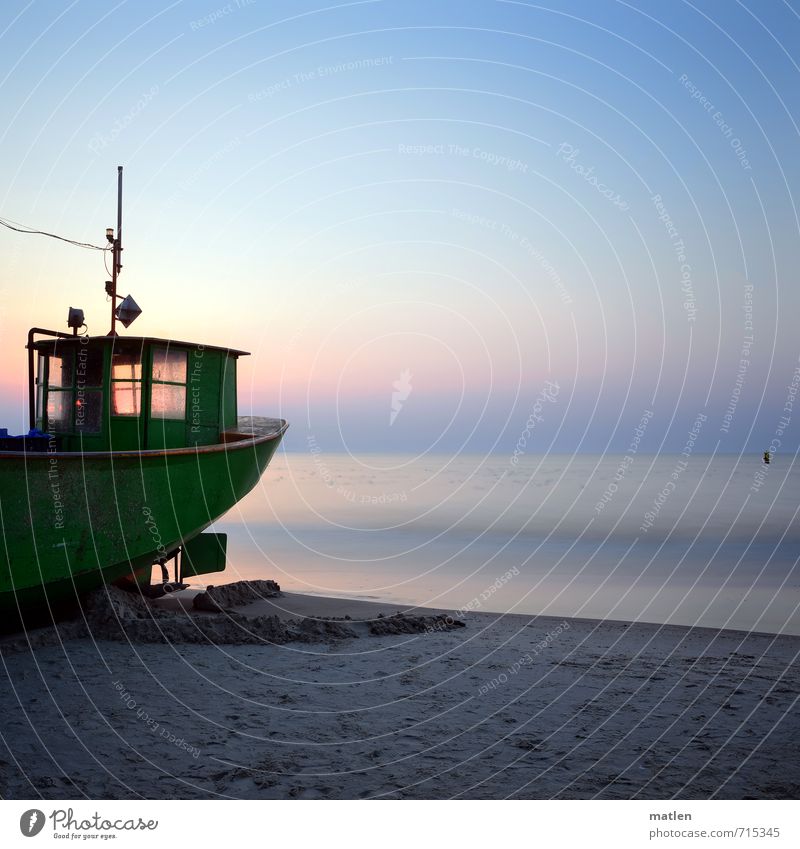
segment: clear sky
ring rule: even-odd
[[[694,426],[695,450],[795,452],[800,441],[800,406],[785,403],[800,379],[798,165],[800,4],[793,2],[668,2],[593,0],[550,2],[246,2],[32,2],[5,0],[0,19],[0,217],[81,240],[101,242],[115,215],[116,165],[125,166],[124,293],[131,292],[145,312],[129,331],[249,349],[240,374],[240,412],[283,416],[292,422],[287,448],[395,452],[513,451],[522,435],[526,452],[627,450],[644,416],[639,451],[681,450]],[[83,307],[91,334],[108,332],[101,255],[0,227],[1,418],[14,430],[23,424],[26,331],[32,325],[64,328],[68,306]]]

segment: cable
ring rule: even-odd
[[[0,218],[0,224],[8,228],[17,232],[29,234],[37,234],[47,236],[80,247],[103,251],[111,250],[111,246],[98,246],[90,243],[80,242],[51,233],[26,227],[25,225],[15,226],[7,221]]]

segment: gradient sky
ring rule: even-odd
[[[110,2],[8,2],[0,19],[0,217],[98,244],[115,217],[116,165],[125,165],[124,293],[132,292],[145,312],[130,331],[252,350],[240,370],[240,412],[282,416],[292,421],[286,448],[394,452],[513,451],[532,413],[539,416],[525,438],[525,452],[626,450],[645,411],[652,411],[639,451],[681,450],[699,413],[705,416],[694,450],[760,451],[773,440],[800,357],[798,267],[798,153],[800,4],[791,2],[398,2]],[[83,307],[91,334],[108,331],[102,258],[96,253],[0,228],[0,334],[4,357],[0,414],[13,430],[23,426],[26,331],[32,325],[64,328],[67,306]],[[776,448],[794,454],[800,442],[800,401]],[[393,384],[398,380],[406,396],[391,425]],[[549,380],[559,392],[536,404]]]

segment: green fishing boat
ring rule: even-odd
[[[150,591],[153,566],[162,566],[153,587],[180,588],[188,577],[224,570],[226,536],[203,532],[255,486],[279,444],[288,424],[280,419],[252,419],[242,428],[237,412],[237,360],[247,352],[217,346],[160,338],[117,335],[116,324],[127,326],[140,313],[131,296],[122,299],[115,293],[121,253],[121,171],[120,167],[117,232],[106,231],[113,255],[112,280],[105,285],[112,302],[111,332],[104,336],[83,335],[83,313],[71,307],[68,322],[71,333],[35,328],[28,333],[30,432],[24,437],[10,437],[0,430],[0,611],[5,622],[28,621],[74,602],[84,593],[111,581]],[[168,565],[174,564],[173,579],[168,581]]]

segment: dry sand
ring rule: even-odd
[[[21,639],[2,641],[0,795],[5,798],[506,798],[796,798],[800,792],[800,715],[798,711],[800,638],[640,624],[472,613],[462,616],[466,628],[443,631],[432,617],[420,632],[371,636],[369,622],[384,622],[397,606],[287,594],[237,610],[292,630],[301,616],[339,617],[345,635],[316,628],[310,637],[269,644],[152,643],[74,635],[36,635],[34,651]],[[241,620],[222,614],[188,614],[191,593],[160,602],[165,617]]]

